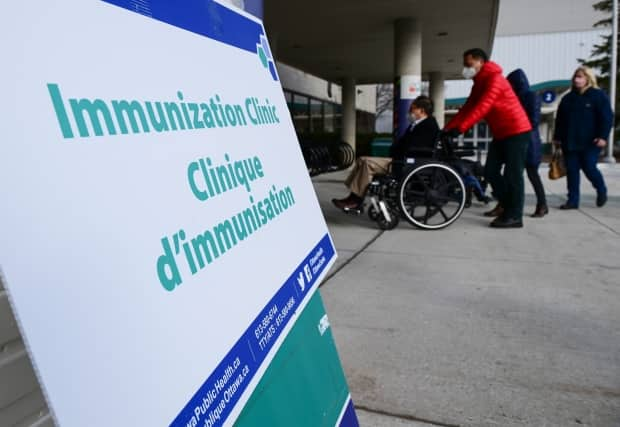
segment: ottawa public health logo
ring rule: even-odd
[[[278,81],[278,78],[274,60],[269,47],[267,39],[264,35],[260,35],[260,43],[257,43],[257,53],[260,60],[264,68],[268,69],[274,81]]]

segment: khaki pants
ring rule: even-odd
[[[345,181],[345,185],[349,188],[351,192],[358,196],[363,198],[369,185],[376,174],[384,174],[388,173],[389,166],[392,162],[392,158],[361,156],[363,157],[358,158],[353,169]]]

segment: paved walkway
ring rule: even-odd
[[[366,216],[345,215],[332,206],[329,199],[345,195],[342,172],[314,178],[318,196],[339,254],[338,262],[321,289],[362,426],[470,426],[474,427],[567,426],[620,427],[620,165],[603,167],[610,191],[609,203],[602,209],[594,207],[595,195],[588,182],[582,182],[583,198],[580,211],[561,211],[556,208],[564,201],[565,181],[545,181],[551,212],[543,219],[526,218],[524,229],[492,230],[481,213],[489,207],[475,204],[447,229],[436,231],[419,231],[403,221],[394,231],[381,232]],[[532,189],[527,187],[526,211],[532,212],[535,204]]]

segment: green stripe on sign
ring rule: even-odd
[[[235,427],[292,427],[334,427],[349,395],[348,387],[340,362],[331,331],[326,322],[325,310],[318,290],[312,297],[278,351],[236,422]]]

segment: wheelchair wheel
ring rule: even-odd
[[[399,213],[396,209],[387,208],[390,216],[389,222],[384,215],[380,211],[378,214],[376,220],[377,224],[381,230],[391,230],[395,228],[398,224],[400,220]]]
[[[400,185],[398,193],[398,202],[405,219],[413,225],[423,229],[431,230],[444,228],[453,223],[462,213],[465,203],[466,192],[464,184],[458,173],[447,165],[440,163],[426,163],[415,167],[406,174]]]
[[[370,220],[375,221],[379,218],[380,212],[371,204],[369,207],[368,212],[368,216]]]

